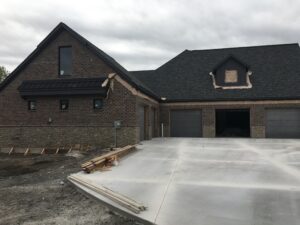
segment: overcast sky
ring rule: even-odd
[[[0,65],[4,65],[11,71],[31,53],[42,39],[60,22],[64,22],[118,61],[129,70],[154,69],[181,52],[186,49],[204,49],[256,45],[288,43],[300,42],[300,0],[294,0],[168,0],[74,0],[70,1],[64,0],[1,0],[0,15]]]

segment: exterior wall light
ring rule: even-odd
[[[51,124],[53,121],[51,117],[49,117],[48,120],[48,124]]]

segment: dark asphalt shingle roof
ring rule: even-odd
[[[67,31],[75,38],[97,55],[125,80],[141,92],[158,100],[161,97],[167,97],[167,101],[205,101],[228,100],[245,100],[268,99],[300,99],[300,50],[298,44],[293,44],[232,48],[222,49],[185,51],[155,70],[147,71],[137,71],[129,72],[111,57],[101,50],[63,23],[60,23],[38,46],[0,85],[0,91],[14,79],[39,53],[44,48],[63,30]],[[218,64],[231,55],[247,65],[253,73],[250,78],[253,88],[240,90],[230,90],[214,89],[211,76],[209,74]]]
[[[101,86],[103,82],[106,78],[104,76],[99,78],[87,78],[67,79],[63,79],[41,80],[26,80],[22,82],[18,89],[22,97],[37,96],[41,96],[74,95],[93,95],[95,94],[99,96],[106,97],[107,92],[108,88]]]
[[[192,51],[186,50],[157,69],[148,71],[132,71],[131,73],[143,82],[156,94],[160,96],[167,97],[167,101],[206,101],[229,100],[251,100],[284,99],[300,99],[300,49],[298,44],[285,44],[283,45],[275,45],[233,48],[204,50],[194,50]],[[253,86],[251,89],[229,90],[214,89],[211,76],[209,74],[216,66],[231,55],[247,64],[253,73],[250,77],[251,82]]]

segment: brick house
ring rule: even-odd
[[[0,146],[33,146],[31,147],[73,145],[77,143],[105,147],[114,145],[115,130],[114,125],[115,121],[121,121],[121,127],[116,129],[118,145],[130,144],[160,136],[183,137],[209,137],[300,138],[300,50],[298,44],[293,44],[192,51],[186,50],[165,64],[155,70],[129,72],[113,59],[66,25],[61,22],[14,71],[0,85]]]

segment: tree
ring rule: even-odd
[[[0,83],[7,77],[9,73],[5,67],[4,66],[0,66]]]

